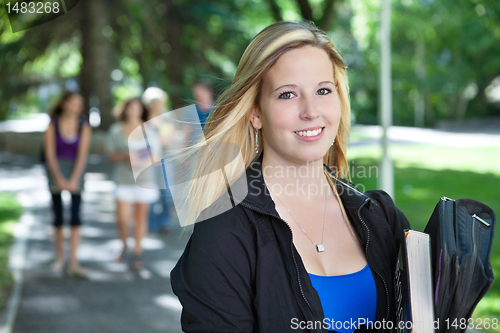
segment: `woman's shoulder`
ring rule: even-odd
[[[369,190],[362,193],[369,198],[372,204],[383,212],[386,217],[390,217],[393,211],[398,210],[391,196],[386,192],[382,190]]]
[[[386,208],[395,208],[395,204],[391,196],[386,192],[382,190],[369,190],[362,193],[372,200],[376,204]]]
[[[236,241],[241,243],[242,240],[249,241],[256,236],[255,227],[255,222],[249,215],[245,208],[240,205],[232,206],[230,199],[225,202],[219,198],[216,202],[203,210],[194,224],[193,235],[199,237],[206,239],[218,239],[222,242],[226,242],[231,243]]]
[[[203,222],[209,222],[204,225],[210,225],[210,227],[225,228],[223,229],[238,227],[238,228],[250,226],[251,222],[245,208],[240,205],[233,206],[229,196],[223,195],[208,207],[203,210],[198,217],[196,224],[199,224]]]
[[[231,209],[194,224],[193,230],[189,242],[189,249],[185,260],[189,260],[189,267],[198,271],[207,269],[210,271],[212,267],[218,267],[217,272],[225,271],[233,269],[227,263],[237,263],[246,267],[244,263],[251,263],[255,262],[257,238],[257,234],[248,218],[245,218],[242,207],[236,206]]]
[[[406,229],[410,228],[409,222],[403,212],[398,208],[396,206],[391,196],[386,192],[382,190],[370,190],[363,193],[373,201],[375,206],[379,208],[386,219],[391,226]]]

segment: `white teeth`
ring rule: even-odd
[[[317,136],[323,129],[324,128],[319,128],[319,129],[311,131],[310,130],[306,131],[301,131],[295,132],[301,136],[311,137],[313,136]]]

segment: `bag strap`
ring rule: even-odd
[[[56,137],[59,133],[58,126],[58,116],[54,116],[54,123]]]
[[[80,137],[81,133],[84,123],[84,118],[82,117],[80,117],[79,120],[78,134]]]

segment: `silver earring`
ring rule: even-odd
[[[335,142],[335,139],[334,139],[331,145],[333,146]]]
[[[255,153],[258,154],[259,143],[258,140],[258,129],[256,129],[255,140],[256,144],[255,149]]]

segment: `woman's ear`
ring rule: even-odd
[[[254,128],[258,129],[262,128],[262,124],[261,119],[258,112],[257,111],[257,107],[254,107],[251,114],[250,121],[251,121]]]

